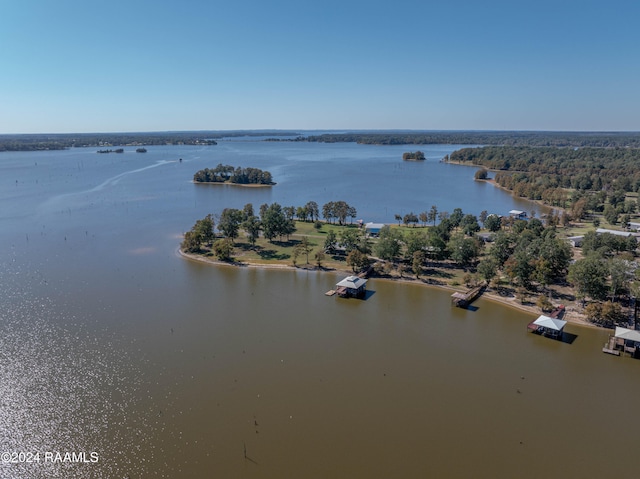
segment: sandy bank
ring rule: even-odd
[[[194,184],[199,185],[205,185],[228,186],[232,186],[252,188],[256,188],[271,187],[277,184],[276,183],[266,184],[246,184],[227,182],[210,182],[190,181]]]

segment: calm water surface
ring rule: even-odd
[[[451,309],[448,293],[424,287],[371,280],[372,294],[365,302],[324,297],[339,278],[333,274],[213,267],[182,259],[175,254],[181,233],[206,214],[233,207],[277,201],[286,206],[342,199],[353,205],[364,220],[393,222],[393,214],[460,207],[466,212],[530,210],[532,206],[471,178],[476,169],[438,163],[454,146],[425,146],[426,163],[401,162],[401,154],[412,147],[246,142],[233,141],[213,147],[150,147],[148,154],[98,155],[93,148],[53,152],[0,154],[0,451],[98,452],[97,464],[0,464],[0,476],[9,478],[216,477],[309,477],[585,478],[635,467],[635,437],[640,424],[632,405],[640,393],[640,362],[601,354],[607,332],[569,327],[579,337],[569,346],[525,333],[530,316],[480,299],[475,312]],[[220,163],[270,169],[279,185],[269,190],[195,186],[189,182],[195,170]]]

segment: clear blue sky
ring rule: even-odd
[[[0,133],[154,131],[181,130],[278,129],[559,130],[640,131],[640,5],[639,1],[543,0],[442,0],[396,1],[325,0],[314,2],[279,0],[184,0],[178,1],[148,0],[0,0]]]

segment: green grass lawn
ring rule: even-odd
[[[234,243],[233,261],[269,265],[294,265],[293,252],[294,247],[305,237],[309,243],[311,250],[308,256],[308,267],[316,267],[315,252],[324,252],[324,243],[328,232],[333,230],[338,237],[344,228],[358,228],[357,224],[347,224],[342,226],[335,224],[321,223],[319,229],[311,222],[296,221],[296,232],[288,238],[276,239],[271,242],[262,237],[258,239],[255,246],[251,246],[242,234]],[[464,278],[467,273],[465,269],[457,267],[452,263],[446,262],[426,262],[421,275],[423,279],[436,284],[460,286],[464,288]],[[321,263],[322,269],[352,271],[351,267],[347,265],[345,256],[326,254]],[[388,266],[385,274],[390,277],[415,277],[414,273],[407,267],[401,272],[398,265],[394,267]],[[394,225],[389,225],[393,228],[397,228],[404,232],[408,231],[425,230],[422,226],[411,227]],[[307,266],[307,255],[301,255],[296,260],[296,266],[301,267]]]
[[[344,228],[358,228],[356,224],[342,226],[322,223],[319,229],[315,227],[314,223],[308,222],[296,221],[296,232],[288,238],[275,239],[271,242],[260,236],[254,247],[242,236],[236,239],[233,256],[234,261],[256,263],[265,265],[282,264],[293,266],[294,262],[293,253],[294,247],[299,244],[303,237],[306,237],[311,249],[308,256],[308,264],[318,266],[314,255],[318,252],[324,252],[324,245],[326,236],[329,231],[334,230],[337,236]],[[346,257],[326,254],[321,263],[322,268],[345,270],[350,269],[346,263]],[[299,266],[307,265],[307,255],[300,255],[295,262]]]

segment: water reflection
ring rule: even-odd
[[[131,416],[132,407],[139,408],[141,380],[139,371],[128,356],[118,349],[116,342],[108,336],[98,337],[86,328],[87,318],[68,316],[60,317],[60,307],[49,298],[35,295],[25,288],[19,277],[21,273],[6,268],[2,275],[0,298],[2,317],[0,324],[0,428],[3,434],[0,449],[5,455],[0,466],[0,475],[9,478],[53,478],[84,477],[107,478],[119,476],[126,471],[133,476],[142,476],[148,472],[147,466],[128,451],[137,451],[154,436],[155,427],[144,413]],[[20,452],[27,453],[22,456],[14,455]]]

